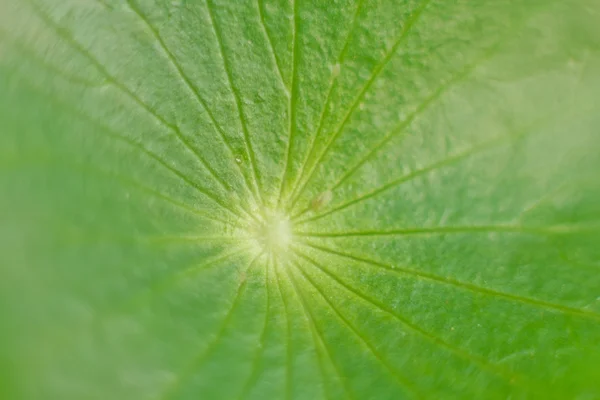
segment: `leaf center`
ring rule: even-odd
[[[264,212],[258,219],[251,232],[255,239],[266,253],[270,253],[274,255],[280,255],[288,250],[293,237],[292,230],[292,224],[288,216],[278,211],[269,211]]]

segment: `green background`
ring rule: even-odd
[[[599,399],[600,390],[600,3],[596,0],[121,0],[0,0],[0,397],[9,400],[149,399],[553,399]]]

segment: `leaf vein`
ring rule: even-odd
[[[299,0],[294,0],[293,4],[292,57],[292,71],[291,94],[289,98],[288,106],[289,122],[287,147],[285,155],[283,173],[278,201],[278,206],[281,205],[286,179],[290,165],[290,159],[292,155],[292,150],[294,146],[294,137],[296,133],[296,114],[297,78],[299,62],[298,46],[297,42],[298,18],[298,4]]]
[[[304,160],[299,170],[298,178],[296,180],[299,182],[305,174],[307,165],[313,155],[317,139],[321,133],[325,119],[327,115],[327,111],[329,107],[330,98],[337,81],[337,76],[332,73],[326,95],[320,115],[316,132],[311,136],[306,158]],[[349,47],[350,39],[356,27],[360,11],[365,0],[359,0],[354,14],[352,23],[346,36],[342,49],[337,58],[337,64],[341,66],[344,62],[346,53]],[[297,188],[298,187],[293,187],[295,183],[294,181],[292,184],[293,189],[291,195],[293,199]]]
[[[105,76],[108,81],[125,93],[150,114],[154,116],[161,124],[170,130],[175,133],[176,137],[190,150],[188,142],[184,138],[177,126],[172,125],[168,122],[154,110],[145,103],[136,95],[123,84],[115,79],[100,63],[95,57],[75,40],[68,31],[59,25],[41,10],[36,0],[28,0],[34,12],[47,24],[54,29],[57,34],[74,48],[89,59],[92,64]],[[191,182],[187,176],[178,172],[179,175],[189,183]],[[218,203],[228,210],[232,210],[219,200]],[[191,184],[195,187],[200,190],[199,185]],[[209,197],[215,199],[216,197],[211,193]],[[247,212],[251,217],[253,213]],[[221,184],[223,182],[217,179]],[[164,163],[165,167],[168,164]],[[208,168],[209,172],[212,169]],[[203,191],[204,195],[207,192]]]
[[[423,0],[421,4],[409,18],[406,23],[391,49],[390,49],[380,63],[376,66],[371,75],[352,103],[349,109],[345,115],[340,125],[334,130],[334,134],[327,141],[323,150],[309,170],[308,176],[304,182],[299,188],[296,195],[292,200],[290,207],[294,207],[300,196],[312,178],[317,167],[331,148],[334,143],[342,133],[344,128],[365,95],[380,75],[380,74],[393,57],[410,32],[412,28],[416,23],[431,0]]]
[[[239,305],[241,297],[245,290],[247,285],[247,280],[243,280],[240,284],[237,289],[231,306],[224,318],[216,334],[201,353],[195,356],[188,366],[178,374],[178,376],[166,389],[158,399],[165,400],[173,397],[179,389],[182,383],[186,380],[197,370],[201,367],[204,362],[211,354],[224,336],[228,326],[235,311]],[[262,254],[260,254],[255,257],[245,269],[246,275],[255,264]]]
[[[327,211],[309,218],[299,220],[296,224],[303,224],[310,221],[314,221],[359,203],[367,200],[396,187],[403,183],[409,182],[421,176],[461,161],[480,152],[493,148],[494,145],[501,144],[513,136],[505,135],[493,139],[484,143],[482,143],[462,152],[452,155],[440,161],[438,161],[427,166],[413,171],[405,175],[351,200],[341,204]],[[310,211],[310,208],[307,208],[292,217],[296,219]]]
[[[396,274],[404,274],[419,279],[427,280],[445,285],[452,286],[465,290],[498,298],[503,298],[511,301],[567,314],[579,317],[600,321],[600,315],[594,312],[574,308],[537,299],[500,291],[461,281],[450,277],[445,277],[435,274],[411,268],[399,266],[393,266],[380,261],[373,260],[364,256],[360,256],[318,245],[307,241],[302,242],[308,246],[326,253],[332,254],[386,270]]]
[[[345,327],[346,327],[350,330],[381,364],[385,367],[401,386],[408,390],[414,397],[421,398],[417,390],[411,382],[406,377],[402,375],[391,365],[368,339],[356,329],[344,315],[339,310],[314,281],[311,277],[306,274],[304,270],[300,267],[298,263],[294,261],[293,263],[296,267],[295,270],[300,272],[300,273],[306,280],[319,294]],[[290,280],[295,280],[293,274],[289,273]]]
[[[268,328],[270,305],[270,297],[268,288],[269,286],[269,272],[271,268],[272,261],[269,257],[265,270],[265,285],[264,287],[266,296],[265,307],[265,313],[263,325],[260,335],[256,352],[252,364],[251,373],[245,383],[239,397],[240,400],[246,398],[252,389],[259,376],[261,364],[260,360],[264,352],[266,335]]]
[[[344,376],[340,371],[340,368],[335,361],[331,351],[326,344],[322,333],[319,329],[318,325],[310,308],[307,303],[301,290],[297,286],[295,281],[289,276],[290,274],[286,272],[286,274],[291,282],[295,293],[299,300],[311,331],[311,335],[315,346],[315,350],[318,354],[318,347],[324,349],[330,364],[333,368],[344,391],[348,399],[353,399],[355,398],[350,389]],[[321,360],[317,355],[319,367],[324,380],[326,376],[324,371],[324,367]],[[325,388],[327,387],[327,383],[323,382]]]
[[[276,278],[277,287],[284,306],[284,311],[286,322],[286,336],[287,340],[286,349],[286,370],[285,393],[285,400],[291,400],[292,394],[292,346],[291,348],[292,338],[291,334],[292,330],[290,318],[291,316],[288,304],[282,290],[279,273],[280,264],[278,258],[275,258],[275,263],[274,267]]]
[[[261,0],[257,0],[257,4],[259,15],[260,22],[265,35],[270,47],[276,69],[280,80],[287,97],[289,95],[289,89],[285,83],[283,76],[279,58],[276,53],[272,38],[267,26],[264,16],[264,2]]]
[[[522,234],[545,235],[568,233],[576,233],[582,231],[580,227],[576,227],[564,225],[550,226],[536,226],[500,225],[482,225],[480,226],[459,226],[421,227],[384,230],[371,230],[340,232],[309,232],[295,231],[294,234],[299,236],[336,238],[357,237],[399,236],[427,235],[434,234],[448,234],[479,233],[517,233]]]
[[[220,27],[216,22],[214,14],[212,0],[206,0],[206,7],[212,29],[213,29],[224,68],[229,85],[234,98],[237,112],[242,128],[244,137],[252,168],[254,174],[255,184],[259,200],[264,203],[259,180],[261,176],[257,165],[256,156],[250,138],[250,134],[248,130],[247,123],[242,106],[242,104],[238,90],[233,82],[231,68],[225,54],[225,50]]]
[[[174,54],[168,47],[157,30],[132,0],[126,0],[128,5],[145,24],[156,40],[171,63],[175,68],[185,86],[190,90],[202,108],[208,115],[212,125],[219,134],[229,151],[233,159],[235,159],[235,153],[231,144],[227,138],[223,129],[217,121],[205,100],[200,94],[197,88],[192,83],[190,79],[185,72],[182,65],[178,62]],[[229,185],[223,180],[204,158],[200,155],[198,150],[194,147],[184,138],[182,138],[186,145],[196,156],[203,165],[221,184],[224,188],[229,189]],[[241,168],[239,164],[235,163],[248,189],[251,193],[256,194],[252,192],[252,188]]]
[[[514,378],[514,376],[498,366],[487,361],[483,358],[472,354],[447,342],[441,338],[427,331],[405,317],[392,310],[381,302],[351,286],[338,277],[321,264],[316,261],[299,250],[295,249],[296,253],[302,258],[308,261],[323,273],[336,282],[342,287],[367,303],[376,307],[399,321],[413,332],[439,347],[443,348],[464,359],[477,365],[481,368],[488,371],[501,376],[509,382]]]

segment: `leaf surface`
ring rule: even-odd
[[[0,372],[0,397],[8,399],[227,399],[600,398],[600,102],[600,6],[597,1],[513,0],[336,0],[202,0],[0,0]]]

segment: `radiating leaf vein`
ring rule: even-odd
[[[313,248],[323,252],[360,262],[360,263],[387,270],[397,274],[409,275],[419,279],[427,280],[446,285],[457,287],[466,290],[494,297],[507,299],[511,301],[566,314],[582,318],[600,321],[600,315],[593,312],[544,301],[515,294],[507,293],[496,290],[457,280],[449,277],[445,277],[419,270],[406,267],[391,265],[365,257],[333,249],[312,243],[308,241],[303,241],[303,243]]]
[[[293,261],[292,262],[295,266],[294,271],[299,271],[300,275],[304,277],[307,282],[319,293],[321,298],[323,298],[328,306],[342,323],[366,348],[374,356],[377,361],[387,369],[391,376],[413,397],[422,398],[422,396],[419,391],[409,379],[398,371],[370,341],[361,333],[357,329],[340,311],[338,307],[334,305],[332,301],[328,298],[319,286],[315,283],[313,279],[304,272],[302,268],[298,266],[297,262]],[[293,274],[289,272],[290,280],[295,281]]]

